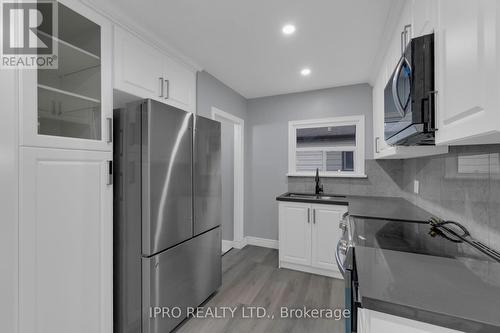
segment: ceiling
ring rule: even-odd
[[[104,0],[108,7],[131,19],[147,31],[153,32],[156,37],[163,40],[223,82],[247,98],[250,98],[367,82],[372,74],[372,67],[384,38],[384,31],[391,9],[398,0],[211,0],[150,0],[146,1],[128,0]],[[297,30],[292,36],[284,36],[281,31],[282,26],[287,23],[295,24]],[[308,66],[312,72],[307,78],[300,75],[300,70]]]

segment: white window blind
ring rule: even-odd
[[[360,177],[364,177],[364,116],[349,116],[345,117],[295,121],[289,121],[289,175],[304,176],[313,176],[317,168],[322,176]]]
[[[481,174],[498,173],[500,172],[499,153],[489,154],[468,155],[458,156],[458,174],[472,174],[476,173]]]
[[[304,172],[311,171],[315,171],[318,167],[318,169],[323,170],[323,164],[324,156],[323,151],[297,151],[296,158],[296,165],[297,171]]]

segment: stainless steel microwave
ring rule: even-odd
[[[402,40],[402,55],[384,90],[384,131],[385,141],[391,145],[403,145],[407,146],[420,145],[435,145],[435,101],[434,40],[434,34],[430,34],[415,38],[408,43]]]

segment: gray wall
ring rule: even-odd
[[[203,71],[204,72],[198,72],[197,77],[197,114],[210,118],[211,118],[211,108],[214,107],[243,119],[246,119],[247,100],[235,91],[224,84],[207,72]]]
[[[495,248],[500,249],[500,174],[495,171],[485,174],[466,177],[455,177],[458,155],[500,153],[500,145],[459,146],[450,148],[450,154],[404,160],[372,160],[372,119],[371,88],[367,85],[358,85],[247,100],[207,73],[203,72],[198,75],[198,113],[209,117],[212,105],[245,120],[245,235],[277,240],[278,230],[278,215],[275,197],[285,191],[302,192],[311,192],[315,189],[313,179],[309,177],[287,177],[288,131],[288,121],[345,115],[366,114],[366,150],[367,154],[366,169],[367,179],[327,178],[322,179],[327,193],[391,196],[402,196],[441,218],[455,220],[467,226],[475,237]],[[413,183],[416,178],[420,183],[420,194],[413,194]],[[233,213],[228,210],[222,213],[228,216]]]
[[[366,84],[318,90],[307,92],[267,97],[248,100],[246,130],[245,201],[245,235],[270,239],[278,239],[278,211],[275,196],[287,191],[288,153],[288,121],[318,118],[364,114],[366,118],[365,122],[366,132],[366,153],[368,158],[372,156],[372,88]]]
[[[199,72],[197,76],[197,114],[211,118],[211,108],[215,107],[223,111],[246,120],[246,112],[247,102],[245,98],[230,88],[225,85],[207,72]],[[222,227],[222,239],[227,240],[233,240],[234,220],[233,222],[234,206],[234,168],[233,164],[234,160],[234,131],[233,126],[227,123],[223,123],[221,133],[221,156],[222,186],[222,219],[221,223]]]

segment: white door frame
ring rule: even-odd
[[[244,120],[221,110],[215,107],[211,107],[211,116],[213,120],[221,119],[230,122],[234,125],[234,215],[233,219],[234,226],[234,230],[232,246],[239,249],[243,248],[246,244],[244,238],[244,158]]]

